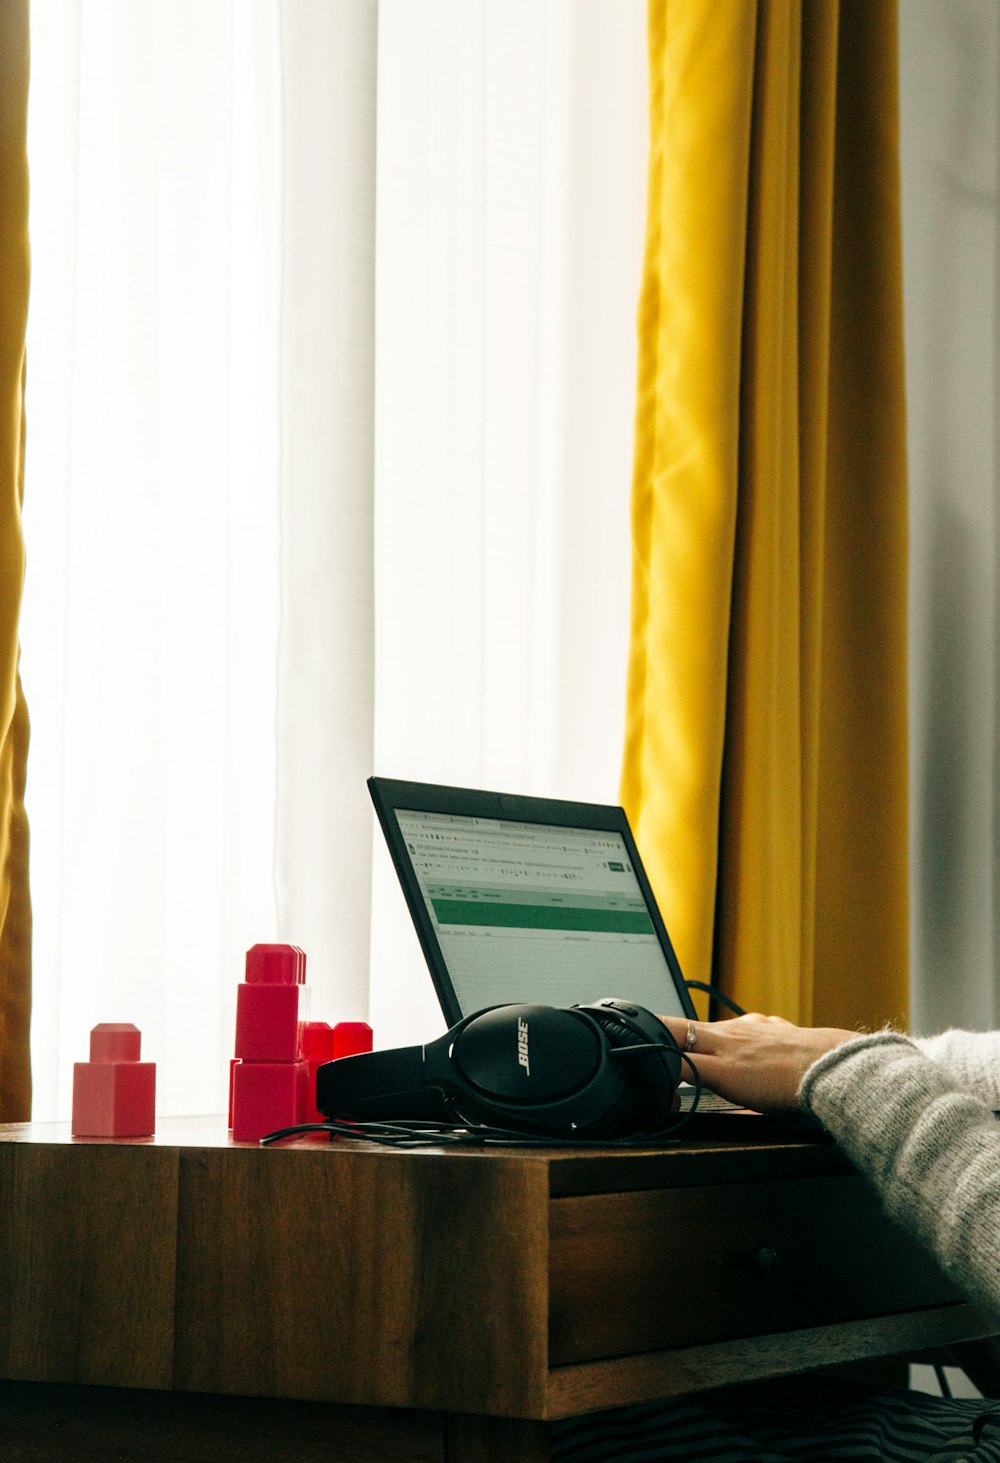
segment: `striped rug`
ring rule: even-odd
[[[682,1460],[687,1463],[824,1463],[828,1460],[888,1460],[899,1463],[1000,1463],[1000,1403],[981,1399],[946,1399],[906,1390],[813,1376],[783,1379],[609,1411],[555,1423],[552,1435],[552,1463],[656,1463],[660,1460]]]

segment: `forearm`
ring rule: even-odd
[[[1000,1127],[988,1106],[957,1087],[939,1064],[904,1037],[883,1032],[841,1045],[816,1061],[804,1075],[799,1101],[815,1114],[880,1193],[889,1213],[934,1252],[945,1271],[966,1293],[1000,1313]]]

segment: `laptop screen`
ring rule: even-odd
[[[646,883],[630,840],[616,828],[519,819],[516,804],[527,808],[532,799],[503,799],[514,815],[502,817],[397,805],[379,812],[441,997],[442,991],[435,965],[442,965],[455,1000],[441,999],[448,1020],[464,1016],[490,1005],[524,1002],[566,1006],[618,995],[663,1014],[690,1014],[665,951],[670,942],[656,929]],[[625,821],[621,810],[601,809],[601,822]],[[549,803],[540,806],[562,812],[581,805]],[[469,800],[495,796],[468,793]]]

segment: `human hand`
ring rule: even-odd
[[[694,1034],[694,1045],[687,1048],[705,1088],[739,1105],[761,1111],[795,1108],[799,1085],[807,1069],[824,1053],[854,1038],[860,1033],[840,1029],[799,1027],[779,1017],[751,1013],[735,1019],[711,1023],[687,1021],[684,1017],[659,1017],[683,1051],[688,1041],[689,1028]],[[682,1080],[691,1079],[685,1063],[682,1067]]]

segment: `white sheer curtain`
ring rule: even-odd
[[[628,511],[634,366],[633,323],[641,260],[645,138],[644,8],[639,0],[183,0],[33,0],[30,139],[34,273],[30,320],[23,671],[33,722],[28,795],[33,838],[35,1117],[66,1115],[72,1066],[97,1020],[134,1020],[159,1071],[160,1113],[221,1110],[243,950],[256,940],[290,939],[306,948],[317,1017],[371,1016],[380,1046],[430,1033],[440,1024],[418,954],[377,845],[370,1005],[371,818],[363,779],[370,772],[614,798],[618,774],[628,609]]]
[[[371,764],[371,502],[375,7],[364,0],[327,5],[322,0],[40,1],[33,5],[29,145],[33,279],[28,342],[32,375],[25,515],[29,559],[22,630],[24,676],[33,719],[29,796],[33,843],[35,1116],[67,1113],[72,1068],[97,1020],[134,1020],[158,1069],[160,1112],[221,1111],[243,950],[256,940],[291,939],[307,949],[317,1014],[355,1018],[367,1009],[368,814],[360,783]]]
[[[376,393],[376,765],[385,775],[616,802],[622,743],[630,584],[629,502],[635,371],[635,316],[641,269],[646,147],[645,11],[635,0],[507,0],[501,4],[381,2],[379,48]],[[372,1012],[374,1030],[391,1045],[440,1028],[440,1019],[388,860],[375,841]]]

